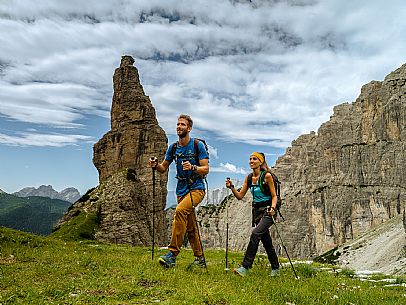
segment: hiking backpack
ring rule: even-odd
[[[207,153],[208,156],[209,154],[209,152],[207,144],[206,144],[205,140],[197,138],[194,138],[194,148],[193,157],[195,158],[197,165],[200,165],[199,158],[198,159],[199,154],[199,150],[198,145],[199,141],[203,143]],[[171,153],[176,163],[177,163],[176,149],[178,144],[178,141],[172,144],[172,146]]]
[[[209,156],[209,152],[208,147],[204,139],[194,138],[194,148],[193,157],[195,158],[197,166],[198,165],[200,165],[199,158],[198,159],[199,153],[199,146],[198,148],[199,141],[203,143],[207,153]],[[207,190],[207,203],[208,201],[208,183],[206,177],[206,175],[203,176],[194,172],[193,172],[190,177],[187,178],[191,179],[191,183],[196,180],[199,179],[203,179],[206,184]],[[178,157],[176,154],[176,150],[178,143],[178,141],[172,144],[171,152],[176,164],[178,161]],[[176,177],[177,179],[181,179],[177,176]]]
[[[280,194],[280,184],[281,184],[278,178],[274,173],[269,171],[261,170],[258,182],[260,189],[263,193],[270,196],[271,195],[268,183],[266,182],[265,177],[266,173],[270,173],[272,176],[273,181],[277,198],[277,202],[276,209],[278,213],[284,221],[284,218],[281,213],[280,211],[281,203],[282,205],[282,200]],[[253,175],[254,174],[250,173],[247,178],[247,180],[248,190],[252,185],[252,179]]]

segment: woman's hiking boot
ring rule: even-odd
[[[160,264],[168,268],[173,267],[175,266],[176,262],[176,257],[171,251],[166,254],[167,255],[160,256],[159,261]]]
[[[234,268],[233,270],[234,274],[238,275],[242,277],[246,277],[244,276],[248,275],[248,269],[242,266],[238,268]]]
[[[273,277],[278,277],[280,274],[280,270],[278,269],[272,269],[271,272],[270,276]]]

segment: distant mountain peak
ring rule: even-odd
[[[17,192],[13,193],[13,195],[20,197],[38,196],[51,198],[52,199],[58,199],[67,201],[72,203],[76,201],[80,198],[80,192],[75,188],[69,187],[59,192],[53,189],[52,185],[42,185],[37,188],[33,187],[26,187]]]

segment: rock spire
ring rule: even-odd
[[[95,238],[99,240],[116,243],[127,243],[135,245],[150,245],[153,230],[152,223],[154,214],[155,230],[155,238],[158,245],[166,242],[166,221],[164,211],[166,200],[167,173],[163,174],[156,173],[155,184],[155,198],[153,198],[153,191],[152,170],[146,166],[149,158],[154,155],[163,156],[167,147],[167,138],[164,131],[159,125],[150,99],[145,94],[139,79],[137,68],[133,66],[134,60],[131,56],[123,56],[120,65],[115,71],[113,78],[114,90],[111,112],[111,130],[104,135],[94,146],[93,162],[99,173],[99,186],[82,197],[65,216],[58,226],[58,228],[80,212],[92,213],[97,216],[98,227],[95,232]]]

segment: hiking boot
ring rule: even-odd
[[[270,276],[273,277],[278,277],[280,274],[280,270],[278,269],[272,269],[271,272]]]
[[[234,268],[233,270],[234,274],[238,275],[242,277],[246,277],[244,276],[248,275],[248,269],[246,269],[246,268],[242,266],[238,268]]]
[[[176,257],[171,251],[166,254],[167,255],[160,256],[159,261],[160,264],[168,268],[173,267],[175,266],[176,262]]]
[[[207,268],[206,262],[204,256],[199,256],[201,257],[195,257],[194,261],[189,265],[187,269],[193,269],[195,267],[203,268]]]

